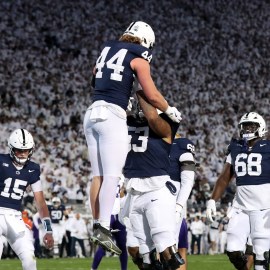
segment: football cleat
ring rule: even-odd
[[[91,241],[96,244],[100,245],[103,249],[107,250],[107,251],[115,253],[116,255],[120,255],[122,252],[113,241],[111,231],[103,227],[98,223],[97,223],[95,224],[94,225],[94,232],[92,237],[91,235]]]

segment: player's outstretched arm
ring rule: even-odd
[[[181,113],[174,107],[169,106],[167,102],[163,96],[158,90],[155,85],[150,72],[150,66],[148,62],[140,58],[136,58],[131,61],[131,66],[134,70],[137,76],[139,82],[146,97],[149,102],[150,103],[156,108],[167,114],[174,122],[180,122],[182,118],[181,117]]]
[[[45,247],[49,249],[53,248],[54,241],[52,233],[51,219],[50,218],[48,208],[45,201],[44,196],[42,191],[38,191],[40,192],[34,192],[34,195],[38,212],[39,212],[40,218],[44,227],[45,233],[44,238],[43,236],[43,241],[45,245]]]
[[[211,197],[211,199],[207,201],[207,207],[206,212],[207,220],[211,222],[213,222],[213,218],[216,214],[216,201],[220,199],[225,190],[232,178],[233,174],[231,166],[231,164],[226,162],[223,168],[223,170],[219,176],[214,187]]]
[[[143,112],[145,117],[147,120],[149,125],[154,132],[162,138],[169,143],[171,143],[171,134],[172,132],[170,124],[167,121],[160,117],[155,107],[152,105],[150,103],[142,90],[140,90],[136,92],[140,106]]]

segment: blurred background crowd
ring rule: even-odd
[[[43,188],[48,202],[56,195],[61,198],[62,203],[75,205],[90,215],[87,199],[91,177],[91,172],[82,123],[84,114],[91,101],[91,72],[103,41],[111,39],[118,39],[131,21],[141,20],[150,24],[155,31],[156,39],[151,67],[156,84],[172,106],[176,106],[181,111],[183,118],[179,131],[181,135],[193,141],[196,146],[196,159],[199,164],[196,181],[188,205],[191,216],[203,216],[206,201],[211,193],[211,189],[223,165],[226,148],[232,137],[238,137],[237,123],[244,112],[255,111],[262,115],[269,125],[270,81],[269,67],[270,59],[270,6],[269,1],[189,0],[132,1],[116,0],[79,0],[75,1],[65,0],[60,1],[46,0],[2,0],[0,4],[0,125],[0,152],[7,152],[7,138],[14,129],[23,127],[32,133],[37,146],[32,159],[41,164]],[[235,187],[233,183],[228,189],[221,201],[221,214],[225,211],[234,194]],[[26,195],[25,203],[31,212],[31,191]]]

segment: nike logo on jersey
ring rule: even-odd
[[[6,167],[9,167],[9,164],[5,163],[1,164]]]
[[[36,171],[34,170],[29,170],[28,169],[29,173]]]
[[[153,202],[159,199],[151,199],[151,202]]]
[[[262,147],[266,145],[267,144],[260,144],[260,147]]]

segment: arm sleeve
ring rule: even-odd
[[[186,170],[181,172],[181,181],[180,190],[178,194],[177,201],[177,203],[183,206],[185,206],[186,203],[191,192],[192,188],[194,184],[195,172],[193,171],[186,171]]]
[[[177,203],[183,206],[185,206],[194,184],[195,176],[195,171],[193,170],[183,169],[185,170],[181,170],[181,174],[180,177],[181,179],[180,190],[178,194],[177,201]],[[193,162],[195,167],[195,164],[194,157],[191,153],[188,152],[184,153],[179,157],[179,159],[180,163],[184,163],[185,161],[190,163]]]
[[[33,217],[33,222],[36,228],[39,229],[39,224],[38,220],[40,217],[39,218],[39,213],[38,212],[34,214]]]

